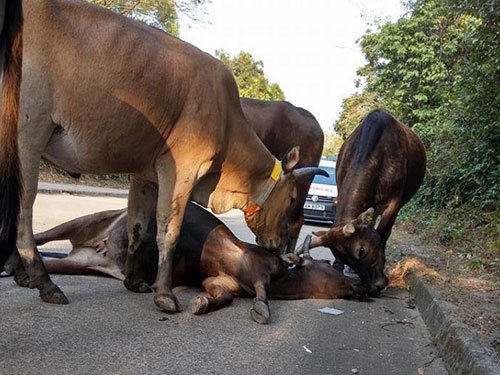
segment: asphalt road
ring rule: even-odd
[[[59,306],[42,303],[37,291],[17,287],[11,277],[0,277],[0,374],[283,374],[447,374],[417,310],[409,307],[407,291],[399,289],[387,289],[381,298],[368,302],[330,300],[270,301],[271,324],[262,326],[252,321],[250,315],[251,299],[236,299],[232,306],[204,316],[193,316],[188,310],[171,316],[163,313],[154,306],[152,295],[136,294],[127,291],[119,281],[109,278],[89,276],[56,276],[52,278],[65,292],[70,301],[69,305]],[[126,207],[126,200],[117,198],[81,197],[66,195],[39,195],[35,205],[35,231],[41,231],[78,216],[102,210]],[[250,241],[253,237],[247,229],[239,212],[233,211],[221,217],[240,238]],[[185,308],[199,290],[182,287],[174,290]],[[322,314],[316,310],[326,306],[343,310],[344,314],[337,316]],[[52,250],[69,249],[69,242],[48,243],[44,248]],[[312,252],[313,257],[332,258],[324,248]],[[306,224],[302,231],[302,237],[316,228]]]

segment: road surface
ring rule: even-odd
[[[263,326],[252,321],[250,315],[251,299],[236,299],[230,307],[204,316],[193,316],[189,311],[189,302],[200,290],[183,287],[174,289],[186,311],[174,315],[161,312],[154,305],[151,294],[135,294],[126,290],[120,281],[104,277],[54,275],[53,279],[63,290],[70,301],[70,305],[60,306],[41,303],[37,291],[18,287],[11,277],[0,277],[0,373],[5,374],[288,374],[430,374],[447,374],[418,312],[408,304],[408,294],[405,290],[387,289],[382,297],[369,302],[334,300],[271,301],[271,324]],[[41,231],[76,217],[98,211],[125,207],[127,200],[119,198],[85,197],[39,194],[34,209],[35,231]],[[254,239],[238,211],[220,216],[237,236],[248,241]],[[344,314],[337,316],[322,314],[316,310],[326,306],[343,310]],[[48,250],[69,249],[69,243],[59,242],[45,245]],[[316,249],[311,253],[315,257],[332,258],[325,249]],[[307,225],[302,230],[301,239],[317,227]]]

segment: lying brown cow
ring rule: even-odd
[[[330,248],[336,259],[338,269],[342,270],[344,263],[354,269],[368,288],[368,293],[373,296],[378,294],[387,285],[388,281],[384,273],[386,243],[400,208],[410,200],[417,191],[423,180],[426,163],[425,149],[421,141],[413,131],[382,110],[375,110],[368,115],[357,129],[350,135],[341,148],[336,165],[336,175],[339,192],[337,212],[333,226],[329,230],[315,233],[318,237],[312,239],[311,247],[325,246]],[[373,223],[375,216],[380,216],[380,222],[376,229]]]
[[[300,161],[295,168],[310,167],[317,167],[321,158],[324,142],[324,134],[317,120],[311,113],[304,109],[293,105],[285,101],[265,101],[247,98],[241,98],[240,100],[245,117],[263,143],[276,158],[280,159],[284,157],[289,149],[295,146],[300,146]],[[281,253],[292,252],[296,245],[304,219],[303,207],[312,181],[312,176],[297,182],[296,187],[297,191],[295,199],[288,211],[288,221],[286,231],[282,239]]]
[[[342,275],[326,262],[308,258],[302,259],[291,254],[284,258],[272,254],[257,246],[239,241],[223,223],[208,211],[193,203],[189,202],[174,257],[173,285],[202,285],[205,291],[192,301],[192,313],[202,314],[230,305],[235,296],[256,296],[250,315],[259,323],[268,323],[270,315],[267,298],[282,299],[306,299],[359,298],[363,296],[364,290],[360,283]],[[125,210],[105,211],[75,219],[35,236],[37,246],[50,241],[69,239],[74,247],[68,257],[61,259],[44,258],[45,266],[50,273],[85,274],[100,272],[123,280],[126,255],[128,245],[127,228],[127,215]],[[155,238],[155,221],[151,219],[141,252],[140,267],[141,276],[150,283],[155,281],[158,253]]]

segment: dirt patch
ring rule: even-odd
[[[487,270],[470,270],[470,259],[464,254],[434,243],[420,234],[412,233],[410,225],[397,225],[394,229],[388,244],[387,252],[390,271],[391,284],[398,285],[404,284],[403,278],[408,269],[413,269],[438,291],[443,299],[457,306],[454,318],[474,328],[478,333],[479,338],[485,347],[500,356],[500,281],[495,273]]]

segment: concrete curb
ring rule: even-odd
[[[450,374],[467,375],[500,375],[500,364],[498,360],[493,358],[494,353],[481,345],[474,330],[469,326],[459,322],[452,317],[452,313],[457,307],[447,302],[441,300],[439,294],[425,283],[415,272],[411,271],[404,277],[410,289],[411,294],[427,327]]]
[[[38,187],[38,193],[47,194],[62,194],[66,193],[69,194],[83,196],[102,196],[106,197],[127,198],[128,196],[128,190],[121,189],[107,188],[89,186],[85,185],[73,184],[63,184],[53,183],[39,182]]]

